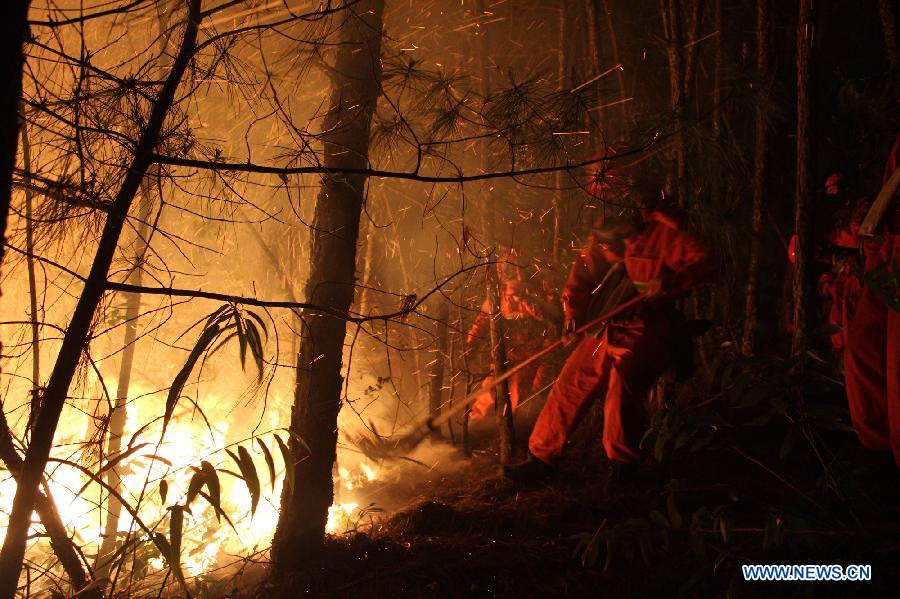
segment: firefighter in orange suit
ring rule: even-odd
[[[521,270],[514,262],[515,253],[510,251],[509,258],[497,265],[500,285],[500,307],[499,316],[504,319],[504,342],[507,360],[512,364],[521,361],[545,347],[549,342],[544,311],[541,307],[542,301],[531,293],[523,278]],[[543,363],[535,363],[518,372],[507,380],[511,408],[515,411],[522,402],[547,383],[548,369]],[[480,341],[489,341],[489,330],[492,308],[490,301],[486,299],[467,336],[467,344],[472,345]],[[491,375],[484,379],[482,386],[488,389],[481,394],[470,409],[470,419],[479,419],[486,416],[495,403],[494,390],[490,389],[495,377]],[[491,371],[496,373],[496,365],[491,364]]]
[[[562,298],[567,331],[573,331],[597,315],[588,313],[591,297],[616,264],[623,265],[636,291],[647,294],[648,300],[628,314],[609,323],[600,331],[582,338],[567,361],[539,416],[529,440],[529,459],[523,463],[505,468],[504,473],[509,478],[523,482],[540,478],[552,472],[552,466],[562,454],[567,441],[591,403],[605,395],[603,445],[609,460],[620,463],[634,463],[639,459],[638,447],[646,422],[643,404],[644,397],[671,363],[674,331],[680,319],[673,302],[707,280],[711,273],[709,252],[672,218],[660,212],[650,212],[645,220],[614,216],[595,230],[591,244],[582,251],[573,265]]]
[[[844,352],[845,380],[852,422],[863,445],[876,452],[893,455],[895,461],[900,467],[900,319],[898,290],[888,287],[880,293],[873,290],[871,284],[862,288],[848,332]],[[896,281],[900,266],[900,203],[894,199],[885,216],[883,225],[874,238],[864,244],[866,259],[865,271],[868,275]],[[900,157],[900,136],[898,136],[890,156],[884,176],[886,184],[897,168]],[[887,301],[893,293],[892,305]]]
[[[832,225],[826,235],[824,257],[831,265],[831,270],[820,277],[819,288],[830,296],[831,301],[826,322],[841,329],[831,335],[832,350],[843,353],[849,324],[852,320],[861,290],[861,286],[856,271],[856,254],[860,243],[859,228],[870,204],[867,197],[848,193],[847,177],[841,173],[834,173],[828,177],[825,183],[825,195],[837,199],[838,207],[831,217]]]

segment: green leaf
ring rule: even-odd
[[[208,316],[205,329],[214,324],[221,324],[225,320],[229,319],[231,315],[226,314],[229,310],[234,308],[229,304],[224,304]]]
[[[219,471],[220,472],[224,474],[227,474],[233,477],[242,481],[245,481],[244,477],[240,474],[231,470],[223,468],[220,468]]]
[[[718,519],[719,528],[722,539],[724,543],[728,544],[729,532],[729,526],[726,518],[724,515],[720,515]]]
[[[248,310],[245,312],[247,316],[255,320],[259,325],[263,332],[264,336],[268,337],[267,336],[267,329],[266,324],[263,318],[258,315],[252,311]]]
[[[237,454],[234,453],[231,449],[227,448],[225,448],[225,452],[230,456],[235,463],[239,465],[240,463],[240,459]]]
[[[202,471],[195,469],[195,472],[190,480],[184,506],[189,506],[197,496],[205,483],[205,476]]]
[[[220,505],[211,498],[210,495],[202,491],[201,490],[200,496],[204,498],[213,508],[216,513],[218,520],[224,519],[231,527],[237,533],[235,526],[227,514],[220,506]]]
[[[141,443],[141,444],[131,447],[111,458],[97,471],[98,475],[114,467],[128,457],[143,448],[150,445],[150,443]]]
[[[260,447],[263,453],[265,461],[267,465],[271,484],[272,492],[274,493],[276,475],[275,474],[275,466],[273,457],[269,449],[262,440],[261,438],[257,437],[256,440]]]
[[[293,457],[289,449],[283,440],[277,435],[273,435],[281,453],[285,468],[285,480],[288,486],[289,491],[293,494],[295,475],[295,465]]]
[[[654,446],[654,458],[659,462],[663,461],[665,445],[667,440],[667,435],[664,435],[661,430],[655,441]]]
[[[167,560],[172,571],[179,582],[186,597],[190,597],[191,595],[186,583],[183,572],[180,565],[180,560],[183,529],[183,506],[176,505],[169,508],[170,512],[170,539],[168,543],[168,555]],[[159,535],[164,542],[165,540],[164,535]]]
[[[172,559],[170,564],[173,568],[180,567],[180,558],[182,541],[184,512],[183,511],[183,506],[175,505],[168,508],[170,511],[170,537],[169,535]]]
[[[210,356],[214,355],[231,340],[237,336],[237,332],[233,332],[226,335],[220,335],[220,339],[216,345],[210,350],[209,354]],[[232,323],[222,329],[221,333],[223,334],[228,331],[232,330],[235,327]]]
[[[670,493],[667,499],[667,509],[668,517],[673,529],[680,529],[683,524],[683,519],[677,507],[675,500],[674,493]]]
[[[244,325],[243,319],[239,313],[235,310],[234,315],[234,321],[236,328],[237,335],[239,343],[239,349],[242,368],[245,367],[247,344],[247,337]]]
[[[612,564],[613,554],[613,539],[611,536],[607,538],[606,545],[606,557],[603,568],[603,572],[607,572]]]
[[[307,454],[313,454],[310,448],[303,438],[297,433],[290,429],[286,428],[282,430],[285,430],[289,434],[291,438],[307,452]],[[374,430],[374,425],[372,425],[372,429]]]
[[[154,543],[162,555],[168,563],[172,564],[172,550],[169,541],[162,533],[157,532],[153,534]]]
[[[217,472],[211,463],[205,460],[201,462],[201,469],[205,476],[206,485],[209,491],[209,502],[216,508],[217,518],[222,511],[221,506],[221,487]]]
[[[666,518],[660,511],[656,510],[651,510],[649,515],[651,520],[661,526],[667,529],[670,525],[670,522]]]
[[[238,450],[238,465],[251,496],[251,514],[254,514],[259,502],[261,494],[261,484],[251,455],[245,447],[239,445]]]
[[[162,463],[168,465],[166,466],[172,467],[173,463],[168,459],[158,455],[154,454],[142,454],[141,458],[142,457],[149,458],[150,460],[162,462]]]
[[[163,424],[163,434],[174,411],[177,402],[185,385],[191,374],[194,367],[202,355],[219,335],[221,330],[218,324],[212,324],[203,331],[198,340],[181,369],[176,376],[169,391],[166,402]]]
[[[257,367],[258,377],[261,378],[263,373],[264,355],[263,342],[254,322],[246,321],[246,330],[251,354]]]

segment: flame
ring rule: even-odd
[[[366,478],[367,482],[371,482],[377,480],[377,474],[375,470],[370,466],[364,462],[361,462],[359,465],[364,474]]]
[[[160,443],[161,422],[145,426],[159,415],[159,396],[137,384],[130,394],[137,398],[129,401],[122,449],[144,445],[115,466],[121,478],[121,493],[130,506],[137,506],[138,517],[150,528],[168,535],[168,506],[183,505],[192,475],[203,459],[211,462],[219,473],[222,509],[235,525],[230,526],[202,496],[195,499],[185,513],[180,564],[186,576],[196,577],[269,546],[278,521],[281,492],[284,479],[283,468],[271,431],[277,431],[287,421],[287,409],[266,412],[260,438],[276,455],[276,480],[271,482],[264,456],[254,439],[246,439],[242,421],[231,416],[231,402],[208,393],[203,401],[207,419],[195,418],[188,406],[174,414]],[[76,467],[53,461],[47,470],[47,483],[72,538],[86,555],[96,554],[102,544],[109,494]],[[353,454],[340,454],[335,483],[336,503],[329,508],[326,529],[330,535],[356,529],[366,512],[365,486],[381,477],[381,467]],[[72,403],[62,417],[52,456],[84,465],[95,471],[102,465],[88,455],[72,449],[94,434],[96,423],[89,411]],[[251,497],[245,481],[222,473],[222,469],[239,470],[223,448],[235,451],[238,443],[252,454],[263,491],[255,512],[251,514]],[[8,508],[17,487],[9,472],[1,472],[0,483],[0,543],[4,539],[8,522]],[[145,558],[148,568],[139,585],[155,589],[170,566],[165,559],[155,554]],[[28,555],[53,556],[36,513]],[[147,537],[126,509],[118,521],[119,534],[131,533],[137,538]],[[164,479],[168,486],[165,499],[161,496],[160,483]],[[288,406],[290,402],[271,402],[276,405]],[[140,587],[130,587],[132,593],[140,591]]]
[[[358,512],[359,508],[358,504],[354,502],[335,504],[330,507],[328,511],[328,519],[326,525],[326,532],[332,534],[343,532],[355,525],[353,518],[354,513]]]
[[[348,501],[341,500],[344,491],[361,491],[365,485],[378,479],[378,471],[364,460],[350,467],[343,465],[337,465],[338,478],[335,482],[336,502],[328,509],[328,517],[326,525],[326,532],[330,534],[339,534],[351,529],[355,529],[364,512],[359,507],[358,501],[352,498]]]

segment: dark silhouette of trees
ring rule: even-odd
[[[160,140],[159,136],[195,49],[200,17],[200,0],[193,0],[189,3],[183,37],[177,56],[154,104],[136,147],[134,157],[108,214],[94,260],[62,345],[42,399],[40,412],[35,422],[30,444],[25,456],[10,517],[10,523],[0,556],[0,597],[12,597],[15,593],[25,549],[30,517],[38,498],[39,484],[48,460],[54,436],[70,385],[82,356],[96,309],[104,293],[111,263],[130,207],[139,189],[141,182],[152,162],[153,152]]]
[[[332,469],[336,458],[338,423],[343,384],[342,367],[347,321],[335,317],[307,313],[301,316],[302,325],[295,394],[291,418],[291,450],[295,460],[293,486],[285,485],[280,516],[272,551],[273,567],[277,575],[302,568],[315,558],[323,540],[329,508],[333,501]],[[365,0],[351,7],[340,27],[340,36],[333,67],[330,101],[324,124],[324,168],[329,169],[367,169],[368,163],[371,122],[380,90],[383,0]],[[323,176],[315,210],[310,272],[305,294],[311,301],[349,313],[355,290],[355,269],[360,217],[365,198],[367,177],[363,174],[332,174]]]

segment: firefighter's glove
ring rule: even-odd
[[[675,298],[678,294],[677,288],[673,287],[669,282],[664,279],[654,279],[645,283],[644,291],[647,306],[660,306],[665,304]]]
[[[650,300],[658,299],[663,297],[665,293],[665,286],[661,277],[656,279],[653,279],[645,283],[644,293],[649,301]]]
[[[582,335],[580,334],[576,334],[576,330],[577,326],[575,320],[567,318],[564,323],[562,338],[565,345],[570,345],[579,340]]]

